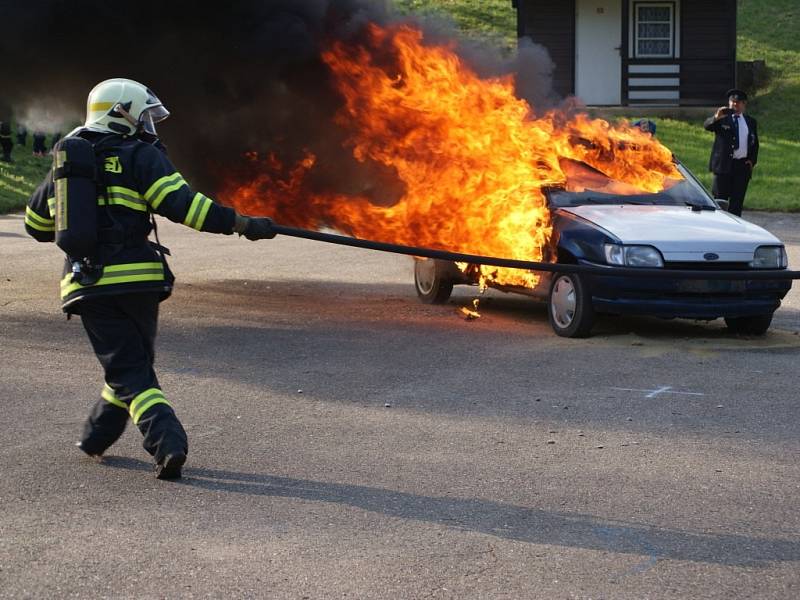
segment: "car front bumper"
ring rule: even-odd
[[[771,314],[780,306],[781,300],[791,288],[791,280],[728,280],[680,279],[680,271],[674,271],[676,279],[622,276],[585,276],[595,310],[601,313],[650,315],[668,318],[682,318],[713,319],[721,317],[741,317]],[[588,266],[594,263],[585,262]]]

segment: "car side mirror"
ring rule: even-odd
[[[729,200],[725,199],[717,198],[714,201],[720,209],[724,210],[725,211],[729,211],[730,204]]]

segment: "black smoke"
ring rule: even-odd
[[[209,3],[185,0],[122,2],[111,0],[0,0],[0,20],[4,29],[0,41],[0,104],[10,105],[20,120],[27,114],[51,114],[53,121],[82,120],[87,93],[97,82],[114,77],[134,78],[153,89],[173,115],[158,129],[176,165],[196,188],[213,194],[225,173],[241,165],[244,152],[274,153],[288,164],[300,159],[307,150],[318,156],[315,185],[346,194],[375,188],[374,195],[393,195],[391,175],[378,166],[355,162],[343,148],[347,134],[334,125],[334,115],[342,104],[319,53],[334,40],[357,44],[368,21],[383,25],[401,19],[386,2],[362,0],[233,0]],[[477,43],[457,40],[458,51],[482,76],[517,72],[519,91],[542,107],[551,101],[549,80],[552,64],[541,48],[527,47],[510,58]],[[452,25],[414,19],[432,41],[459,38]]]

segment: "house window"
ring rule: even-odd
[[[675,4],[671,2],[634,2],[634,46],[636,58],[673,58],[675,53],[674,43],[675,35]]]

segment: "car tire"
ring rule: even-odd
[[[430,259],[415,259],[414,264],[414,279],[416,291],[419,298],[423,303],[430,304],[443,304],[450,298],[454,284],[453,280],[447,276],[447,265],[440,260]]]
[[[556,334],[563,337],[576,338],[588,337],[594,324],[595,314],[590,295],[584,282],[578,274],[558,274],[553,279],[550,289],[548,305],[548,314],[550,325]]]
[[[741,317],[731,318],[727,317],[724,319],[727,327],[731,332],[736,333],[754,335],[764,335],[770,327],[773,316],[772,312],[771,314],[745,317]]]

